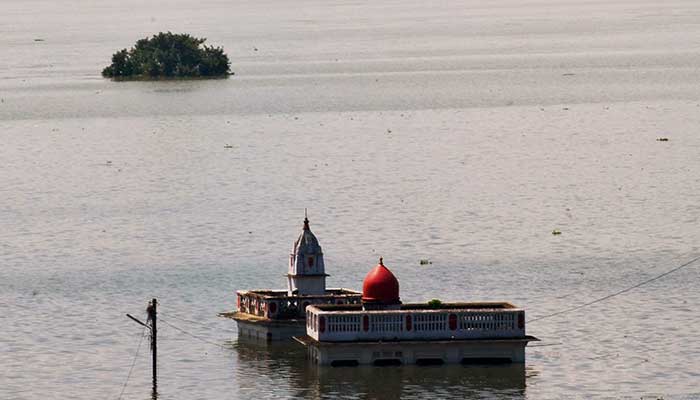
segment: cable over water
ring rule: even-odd
[[[221,348],[226,350],[230,350],[231,348],[212,341],[211,341],[189,332],[170,323],[166,320],[159,318],[159,321],[180,332],[191,337],[201,341]]]
[[[645,285],[662,278],[694,263],[700,259],[700,255],[687,262],[677,267],[639,283],[616,292],[583,304],[569,308],[556,312],[538,317],[527,321],[527,323],[530,323],[549,318],[584,308],[594,304],[599,303]]]
[[[168,317],[169,318],[173,318],[188,323],[197,325],[211,329],[212,328],[208,325],[204,323],[181,317],[168,313],[164,313],[161,311],[159,311],[159,315],[163,316],[164,315]],[[237,333],[237,332],[230,329],[216,329],[218,330],[233,333]]]
[[[142,330],[140,339],[133,359],[131,366],[127,375],[127,377],[123,385],[120,393],[117,400],[121,400],[129,381],[139,354],[141,345],[143,341],[145,334],[146,327],[145,326]]]

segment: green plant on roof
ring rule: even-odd
[[[188,34],[177,34],[161,32],[149,38],[140,39],[130,50],[123,49],[113,54],[112,59],[112,64],[103,69],[102,76],[110,78],[139,78],[216,77],[224,77],[230,75],[230,62],[228,56],[224,53],[223,48],[204,45],[206,39],[194,37]]]
[[[441,300],[437,299],[432,299],[427,303],[430,308],[440,308],[442,305],[443,304]]]

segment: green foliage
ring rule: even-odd
[[[438,299],[432,299],[427,303],[430,308],[440,308],[442,305],[442,301]]]
[[[172,78],[177,77],[218,77],[230,75],[230,62],[222,48],[204,45],[206,39],[193,37],[187,34],[160,33],[149,38],[139,39],[131,50],[123,49],[115,53],[112,57],[112,64],[102,71],[102,76],[112,78],[139,77],[149,77],[153,78],[164,77]]]

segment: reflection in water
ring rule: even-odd
[[[151,388],[151,390],[148,397],[144,396],[143,399],[146,400],[157,400],[160,398],[159,395],[157,388],[157,384],[154,383]],[[128,396],[124,396],[124,398],[131,398]],[[133,396],[133,395],[134,394],[130,395]],[[121,396],[120,399],[122,398]]]
[[[295,397],[304,398],[420,399],[429,397],[446,398],[524,398],[526,389],[526,369],[524,364],[492,365],[485,366],[473,365],[420,366],[380,367],[363,366],[353,367],[323,367],[312,364],[306,359],[304,347],[291,343],[276,343],[267,345],[240,340],[235,346],[238,356],[236,376],[243,386],[255,379],[260,380],[261,375],[267,377],[268,391],[273,391],[277,388],[284,388]]]

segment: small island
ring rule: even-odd
[[[206,38],[197,38],[187,34],[177,34],[161,32],[149,38],[145,38],[137,41],[131,49],[123,49],[115,53],[112,57],[112,64],[103,69],[102,73],[103,77],[118,79],[147,79],[170,78],[222,78],[230,75],[230,62],[228,56],[224,53],[223,48],[204,45]]]

